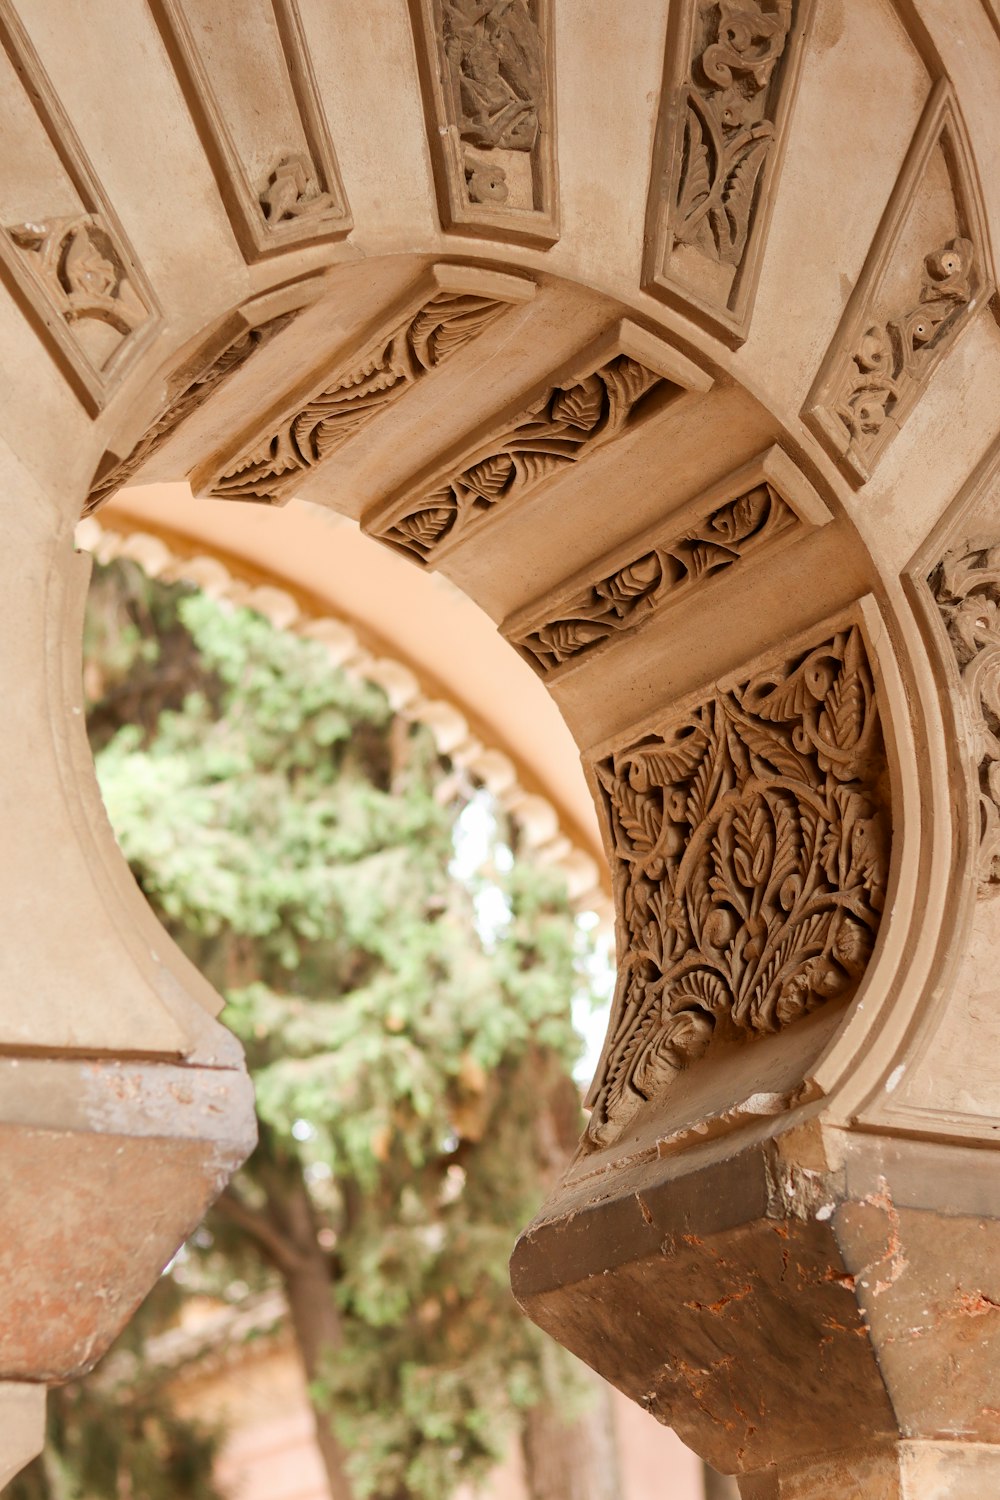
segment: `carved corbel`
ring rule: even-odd
[[[568,365],[528,391],[475,434],[469,434],[442,458],[434,471],[365,515],[363,529],[425,566],[437,566],[450,550],[492,517],[510,515],[548,483],[607,444],[634,430],[640,423],[689,390],[706,391],[712,379],[693,362],[630,321],[624,320]]]

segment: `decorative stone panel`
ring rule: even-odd
[[[803,416],[855,486],[866,482],[892,439],[913,410],[939,362],[994,292],[994,274],[988,232],[971,152],[948,85],[939,82],[925,110],[865,264],[805,406]]]
[[[423,84],[430,146],[442,220],[447,228],[466,233],[549,244],[558,239],[558,188],[555,124],[555,69],[552,0],[411,0],[414,35]]]
[[[870,960],[880,926],[888,875],[890,831],[886,756],[872,676],[861,628],[852,623],[717,690],[688,711],[598,760],[595,769],[611,853],[619,937],[619,977],[606,1045],[588,1101],[593,1110],[587,1137],[593,1147],[612,1144],[644,1106],[660,1103],[681,1072],[696,1064],[711,1067],[710,1051],[727,1042],[747,1041],[786,1029],[819,1008],[853,996]]]
[[[730,341],[742,342],[748,329],[812,7],[810,0],[682,0],[671,4],[664,79],[648,205],[644,285]]]
[[[248,261],[313,242],[343,237],[352,229],[352,220],[297,0],[150,0],[152,8],[212,166],[237,239]],[[254,58],[254,88],[247,88],[247,54]]]
[[[9,0],[0,0],[0,90],[4,100],[5,128],[20,149],[5,152],[0,160],[0,271],[20,293],[40,333],[83,403],[96,415],[159,326],[159,312],[153,293],[65,109],[58,99],[26,31]]]

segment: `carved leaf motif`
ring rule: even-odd
[[[595,427],[602,414],[606,398],[606,387],[596,374],[574,386],[556,392],[552,402],[551,411],[552,419],[587,432]]]
[[[681,722],[620,752],[597,768],[617,820],[618,908],[624,946],[623,971],[632,975],[629,1005],[619,1016],[598,1075],[590,1136],[594,1144],[610,1145],[644,1104],[656,1104],[677,1072],[711,1053],[713,1039],[766,1035],[853,991],[871,959],[887,882],[888,822],[884,806],[885,760],[871,676],[860,631],[854,627],[715,697]],[[991,821],[991,850],[1000,849],[999,815]]]

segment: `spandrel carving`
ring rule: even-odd
[[[620,946],[619,980],[605,1052],[590,1096],[593,1112],[587,1139],[593,1148],[613,1143],[644,1104],[661,1100],[678,1073],[702,1059],[714,1045],[774,1033],[830,1002],[852,995],[870,960],[880,923],[888,873],[889,833],[886,760],[872,676],[860,630],[853,627],[705,702],[686,718],[609,756],[595,767],[613,845]]]
[[[714,510],[700,522],[650,548],[588,587],[568,603],[562,615],[528,631],[507,636],[544,676],[595,650],[603,642],[634,629],[656,611],[683,598],[693,584],[726,571],[748,554],[795,526],[797,517],[769,483],[763,482]]]
[[[963,706],[971,732],[978,784],[979,818],[978,884],[980,896],[1000,895],[1000,541],[966,543],[948,553],[931,576],[930,585],[945,624],[961,676]]]
[[[493,439],[463,459],[458,471],[424,494],[389,524],[373,529],[373,534],[426,563],[445,540],[452,539],[483,516],[523,496],[597,446],[623,433],[649,395],[670,385],[667,379],[628,355],[622,353],[574,384],[549,389]]]

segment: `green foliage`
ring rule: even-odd
[[[558,1389],[562,1406],[572,1399],[568,1361],[521,1318],[508,1291],[506,1264],[514,1229],[531,1217],[557,1164],[550,1138],[572,1139],[579,1111],[570,1072],[581,1045],[570,1021],[570,999],[585,988],[582,940],[558,882],[511,856],[511,833],[498,810],[439,757],[428,733],[394,718],[383,694],[332,669],[322,648],[190,590],[153,584],[132,568],[99,570],[88,623],[90,721],[103,794],[122,849],[163,923],[227,1000],[225,1019],[245,1045],[257,1092],[261,1145],[219,1211],[211,1215],[166,1283],[201,1294],[262,1287],[286,1276],[275,1242],[324,1271],[327,1305],[315,1312],[337,1331],[315,1358],[302,1346],[315,1404],[347,1449],[357,1496],[441,1500],[499,1459],[521,1410]],[[72,1467],[74,1489],[12,1492],[12,1500],[165,1495],[142,1467],[167,1439],[151,1433],[92,1473],[85,1458],[86,1396],[80,1393],[52,1444]],[[212,1441],[192,1430],[188,1450],[192,1476],[209,1472]],[[211,1500],[211,1488],[190,1476],[171,1493]],[[121,1405],[123,1431],[141,1409]],[[132,1474],[132,1492],[114,1478],[122,1466]]]

